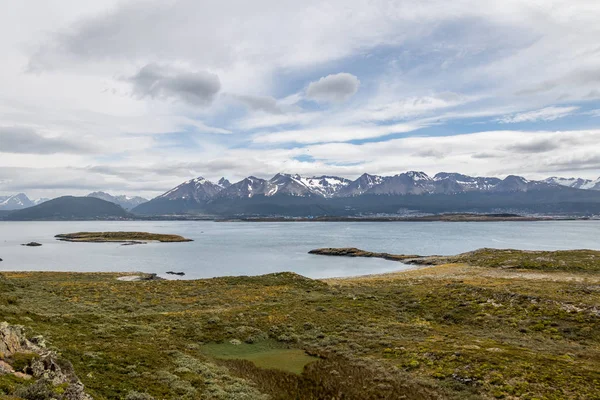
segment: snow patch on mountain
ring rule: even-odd
[[[0,210],[17,210],[30,207],[36,204],[32,201],[23,193],[18,193],[20,194],[9,196],[5,196],[0,199]]]
[[[544,182],[551,184],[586,190],[600,190],[600,178],[594,180],[578,178],[551,177],[544,180]]]

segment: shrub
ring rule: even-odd
[[[152,396],[146,393],[142,393],[135,391],[130,391],[125,399],[126,400],[156,400]]]

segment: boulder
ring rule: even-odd
[[[0,358],[9,357],[16,353],[27,351],[27,347],[28,342],[25,337],[23,327],[16,325],[10,325],[6,322],[2,322],[0,325]]]
[[[11,325],[6,322],[0,322],[0,374],[12,374],[22,379],[35,380],[32,386],[24,386],[17,391],[31,392],[39,391],[44,392],[45,388],[60,386],[64,387],[64,392],[56,399],[61,400],[93,400],[90,396],[85,393],[84,386],[78,378],[71,363],[60,357],[56,352],[45,350],[45,342],[42,336],[36,336],[29,340],[25,337],[25,329],[18,325]],[[26,357],[27,361],[23,366],[18,368],[11,365],[16,365],[15,359],[28,355],[32,357]]]

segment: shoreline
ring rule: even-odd
[[[182,221],[241,222],[512,222],[569,221],[600,221],[600,217],[572,216],[532,216],[513,214],[505,214],[448,213],[444,214],[413,216],[330,216],[300,217],[270,216],[262,217],[258,216],[248,217],[241,217],[233,216],[229,217],[211,216],[178,215],[148,216],[137,216],[129,218],[119,219],[45,219],[33,220],[29,219],[17,220],[8,220],[0,218],[0,222],[140,222],[144,221],[155,222]]]

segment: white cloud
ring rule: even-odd
[[[353,140],[370,139],[393,134],[411,132],[422,128],[426,125],[421,125],[417,123],[404,123],[406,124],[382,125],[366,125],[344,126],[323,126],[315,128],[281,131],[275,133],[259,134],[255,136],[254,142],[259,143],[315,143],[338,142],[344,142]]]
[[[596,177],[600,172],[594,161],[599,149],[591,142],[586,145],[558,140],[550,133],[500,131],[469,136],[460,135],[499,117],[505,122],[545,122],[544,129],[552,130],[551,122],[580,112],[574,105],[600,98],[600,62],[596,37],[600,37],[600,4],[594,0],[496,1],[490,0],[450,2],[441,0],[344,0],[291,2],[274,0],[202,2],[191,0],[99,0],[93,3],[70,0],[25,0],[0,4],[0,46],[3,50],[0,101],[1,126],[32,128],[42,139],[55,139],[43,155],[1,153],[0,166],[6,172],[0,179],[0,191],[7,190],[4,182],[21,180],[34,190],[41,190],[44,182],[54,182],[54,195],[76,190],[76,182],[88,182],[110,190],[154,190],[197,174],[264,174],[282,170],[314,173],[380,173],[403,169],[453,169],[462,172],[516,173],[541,174],[553,168],[567,168]],[[94,148],[93,153],[61,154],[49,152],[69,143],[86,144]],[[557,137],[581,137],[579,121],[567,120],[574,125]],[[302,154],[319,155],[314,163],[297,161]],[[308,102],[306,97],[334,103],[334,108]],[[377,138],[381,143],[352,144],[347,141]],[[132,172],[126,177],[108,174],[108,168]],[[442,132],[447,138],[422,138],[413,136]],[[414,137],[389,140],[392,132]]]
[[[578,107],[547,107],[542,109],[520,113],[504,117],[499,119],[499,122],[506,123],[536,122],[539,121],[553,121],[557,119],[563,118],[572,114],[580,108]]]
[[[583,113],[581,114],[588,115],[594,117],[600,117],[600,109],[594,109],[596,110],[591,110]]]

